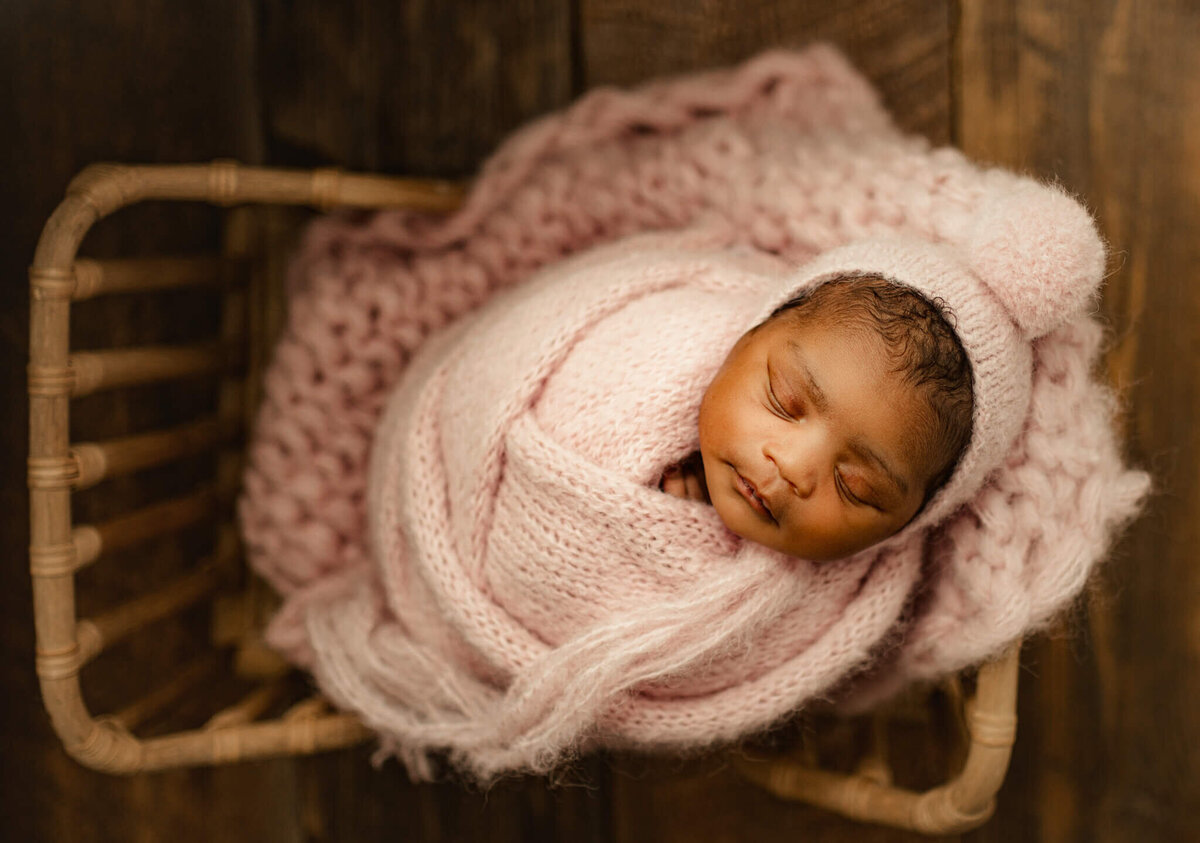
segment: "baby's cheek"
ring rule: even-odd
[[[752,538],[746,535],[746,524],[744,519],[737,517],[739,514],[734,504],[726,490],[722,488],[715,488],[710,480],[708,491],[710,501],[718,516],[727,529],[744,538]]]
[[[699,435],[703,452],[706,448],[720,450],[724,447],[724,443],[738,427],[740,400],[743,398],[735,372],[723,368],[714,378],[706,390],[701,400],[698,417]]]
[[[700,405],[698,417],[698,433],[700,444],[700,449],[702,456],[708,451],[712,432],[712,411],[708,393],[707,391]]]

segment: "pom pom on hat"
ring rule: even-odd
[[[1105,249],[1090,214],[1073,198],[1059,188],[1022,178],[1013,188],[986,200],[969,231],[964,250],[976,274],[989,286],[1027,338],[1033,339],[1048,333],[1089,307],[1097,294],[1105,266]]]

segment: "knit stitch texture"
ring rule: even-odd
[[[269,369],[239,509],[251,562],[285,597],[268,640],[310,671],[332,701],[358,714],[418,778],[430,775],[436,750],[482,780],[510,770],[544,771],[592,745],[685,749],[736,739],[835,692],[847,708],[866,707],[910,681],[961,669],[1044,623],[1079,591],[1119,525],[1136,512],[1148,479],[1122,466],[1109,393],[1091,378],[1102,330],[1085,311],[1103,266],[1054,241],[1032,253],[1010,210],[1051,190],[897,133],[868,85],[832,48],[814,47],[800,53],[769,52],[735,68],[659,82],[628,92],[602,89],[518,132],[487,162],[462,209],[444,220],[403,212],[325,219],[311,226],[291,271],[289,323]],[[985,279],[1027,349],[1017,422],[996,435],[972,469],[902,533],[849,559],[819,564],[785,557],[730,535],[709,506],[666,496],[654,487],[661,470],[696,447],[695,418],[703,390],[737,337],[775,303],[851,254],[857,270],[886,254],[896,270],[921,264],[909,240],[964,255],[965,272]],[[1079,214],[1049,196],[1044,224],[1078,222]],[[1019,250],[1031,284],[1004,284]],[[1088,277],[1091,286],[1054,285],[1066,276]]]

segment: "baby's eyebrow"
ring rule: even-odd
[[[805,363],[802,360],[801,365],[802,371],[811,400],[815,407],[822,412],[827,412],[829,407],[829,402],[825,392],[817,382]]]
[[[805,360],[801,346],[794,341],[789,340],[788,345],[793,354],[794,359],[798,365],[804,380],[805,387],[814,406],[821,412],[828,412],[829,404],[827,396],[814,377]]]

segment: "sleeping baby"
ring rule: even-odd
[[[1104,270],[1104,249],[1090,215],[1067,193],[898,133],[867,83],[831,48],[766,53],[738,68],[654,83],[629,93],[603,89],[515,134],[486,165],[461,210],[441,221],[403,212],[320,220],[309,230],[291,271],[288,324],[267,374],[239,511],[250,562],[283,596],[266,640],[311,675],[330,702],[357,715],[416,778],[434,777],[443,761],[484,782],[511,771],[545,772],[594,746],[684,750],[739,740],[820,699],[856,711],[904,686],[974,664],[1050,618],[1078,593],[1118,526],[1137,510],[1147,478],[1123,466],[1108,393],[1092,376],[1102,332],[1091,313]]]

